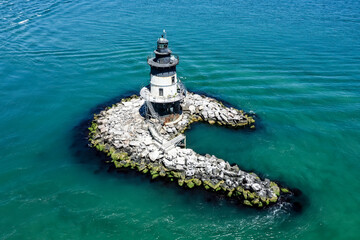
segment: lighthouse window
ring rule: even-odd
[[[163,88],[159,88],[159,96],[163,96]]]
[[[176,83],[175,82],[175,76],[172,76],[172,84]]]

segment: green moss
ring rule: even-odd
[[[276,196],[273,197],[268,200],[273,203],[276,203],[278,199]]]
[[[123,152],[113,151],[111,155],[111,158],[114,160],[129,160],[129,157],[127,152]],[[111,153],[111,149],[110,147],[110,151]]]
[[[151,169],[150,172],[151,175],[159,174],[157,173],[159,172],[153,169]]]
[[[192,182],[194,181],[188,181],[187,183],[187,187],[191,189],[192,188],[196,185]]]
[[[205,185],[209,188],[204,187],[207,189],[212,188],[210,189],[216,190],[214,189],[218,188],[209,181],[204,181],[204,185]]]
[[[244,199],[248,199],[248,195],[249,191],[245,190],[244,189],[243,194]]]
[[[123,164],[117,161],[113,161],[116,168],[119,168],[123,167]]]
[[[253,193],[249,192],[247,192],[247,195],[248,199],[254,199],[254,197],[255,197]]]
[[[243,204],[244,202],[244,205],[250,206],[253,206],[249,200],[244,200]]]
[[[242,197],[242,191],[236,190],[235,193],[235,195],[240,197],[241,195]]]
[[[160,175],[158,174],[153,174],[152,177],[152,179],[154,179],[158,177]]]
[[[128,153],[126,152],[121,152],[119,158],[121,160],[128,160],[129,158]]]
[[[113,153],[111,154],[111,158],[115,161],[120,159],[118,155],[119,154]]]
[[[138,167],[138,171],[142,172],[145,168],[146,170],[146,165],[144,164],[140,164]]]
[[[153,166],[152,169],[154,171],[158,173],[159,173],[161,169],[159,169],[161,168],[157,166]]]
[[[200,186],[202,183],[200,179],[193,179],[193,182],[196,184],[194,185]]]
[[[221,189],[220,185],[224,183],[224,181],[222,180],[218,182],[214,187],[215,190],[217,191],[221,190]]]
[[[274,192],[277,196],[280,196],[280,190],[278,186],[273,186],[272,188]]]
[[[101,144],[97,144],[99,145],[96,145],[96,149],[99,151],[104,151],[105,149],[105,145]]]
[[[90,132],[91,133],[95,133],[98,127],[98,126],[95,122],[94,120],[91,125],[88,129]]]
[[[280,189],[276,183],[274,182],[270,182],[270,186],[271,188],[277,196],[280,196]]]
[[[109,152],[110,155],[114,153],[116,151],[114,147],[110,147]]]
[[[184,182],[184,180],[182,179],[178,179],[178,182],[179,186],[183,186]]]
[[[131,169],[133,169],[137,166],[136,162],[131,161],[130,163]]]
[[[286,193],[290,193],[290,191],[289,190],[285,188],[281,188],[281,192]]]
[[[134,94],[129,97],[131,99],[139,99],[139,96]]]
[[[182,175],[178,172],[171,171],[171,174],[176,178],[180,178],[180,175]]]
[[[242,193],[244,191],[243,187],[239,186],[235,189],[238,189],[236,190]]]
[[[162,171],[161,170],[159,174],[161,177],[165,177],[166,176],[166,172],[163,170]]]
[[[270,187],[277,186],[277,184],[276,183],[271,181],[270,183]]]

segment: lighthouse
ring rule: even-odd
[[[147,86],[141,89],[140,94],[146,103],[146,108],[145,112],[147,117],[157,119],[161,122],[171,122],[176,120],[181,116],[182,110],[180,104],[186,95],[186,89],[177,76],[176,67],[179,63],[179,57],[173,54],[169,47],[168,48],[169,42],[163,34],[157,41],[157,46],[152,55],[148,56],[147,61],[150,67],[150,84]]]

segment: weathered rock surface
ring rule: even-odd
[[[191,188],[202,185],[205,189],[224,192],[230,197],[239,199],[244,205],[262,207],[278,201],[280,194],[280,189],[277,184],[266,179],[262,180],[254,173],[247,173],[239,169],[238,165],[232,166],[227,162],[214,156],[197,154],[193,150],[172,145],[164,150],[164,143],[183,133],[190,124],[197,121],[202,121],[236,128],[247,126],[253,128],[254,120],[240,110],[226,107],[220,102],[211,98],[192,93],[188,93],[182,105],[184,111],[180,119],[174,123],[162,125],[148,122],[141,116],[139,110],[145,101],[136,96],[130,97],[95,115],[90,131],[89,139],[93,147],[108,154],[117,168],[126,167],[135,168],[144,173],[150,172],[152,178],[163,177],[178,181],[179,185]],[[289,190],[282,188],[281,194]]]

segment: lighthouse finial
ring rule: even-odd
[[[166,39],[166,32],[164,28],[163,31],[164,34]]]

